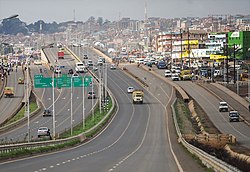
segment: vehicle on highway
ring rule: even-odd
[[[157,68],[160,69],[166,69],[167,67],[166,62],[162,60],[163,61],[159,61],[157,64]]]
[[[89,99],[95,99],[96,97],[96,95],[94,91],[89,91],[87,97]]]
[[[76,62],[75,66],[75,70],[77,73],[81,73],[86,72],[86,68],[84,64],[85,63],[80,62]]]
[[[228,112],[228,106],[227,102],[223,102],[225,101],[219,103],[219,110],[220,112],[224,111]]]
[[[34,60],[34,65],[42,65],[42,64],[41,60]]]
[[[50,129],[47,127],[40,127],[37,132],[38,139],[39,138],[42,136],[50,136]]]
[[[4,93],[5,97],[14,97],[14,88],[12,87],[5,87],[4,89]]]
[[[24,84],[24,78],[19,77],[18,82],[18,84]]]
[[[143,98],[144,94],[142,90],[134,90],[132,93],[133,104],[139,103],[142,104],[143,102]]]
[[[80,76],[76,73],[74,73],[73,72],[72,77],[78,77]]]
[[[133,93],[134,89],[135,91],[134,87],[129,86],[127,89],[128,94],[129,93]]]
[[[164,72],[165,77],[171,77],[172,73],[171,71],[167,69],[166,71],[165,69],[165,74]]]
[[[92,60],[88,60],[87,63],[88,68],[89,67],[93,67],[93,65],[94,65]]]
[[[46,116],[52,116],[52,114],[50,110],[49,109],[45,109],[43,113],[44,118]]]
[[[232,121],[239,122],[240,116],[238,111],[230,111],[229,114],[229,122],[234,122]]]
[[[88,55],[86,54],[84,54],[83,57],[83,59],[88,59]]]
[[[192,71],[190,70],[183,70],[179,73],[181,74],[179,75],[181,80],[191,80],[192,78]],[[179,71],[175,72],[178,73],[178,72]]]
[[[173,73],[171,76],[172,81],[179,81],[180,79],[179,74],[177,73]]]
[[[102,66],[103,64],[103,60],[101,59],[99,59],[97,63],[97,65]]]
[[[116,69],[116,65],[115,64],[111,64],[110,68],[111,70],[115,70]]]
[[[54,71],[55,74],[61,74],[61,70],[59,66],[57,66]]]
[[[72,74],[71,75],[74,73],[73,69],[69,69],[69,70],[68,74]]]
[[[57,56],[58,54],[58,59],[64,59],[64,51],[59,50]]]

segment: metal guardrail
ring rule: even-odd
[[[171,106],[173,114],[174,123],[177,133],[178,137],[178,141],[183,144],[184,147],[192,154],[193,154],[201,160],[201,161],[206,167],[211,168],[215,171],[222,172],[230,172],[228,171],[237,172],[241,172],[237,168],[232,166],[225,162],[213,156],[198,148],[190,144],[183,138],[177,121],[176,114],[174,106],[176,99],[175,100]]]
[[[77,139],[81,142],[82,142],[87,138],[84,136],[90,133],[91,133],[99,128],[106,119],[110,116],[114,109],[116,104],[116,102],[113,97],[111,92],[109,92],[111,98],[112,104],[112,106],[109,111],[103,119],[93,127],[90,129],[76,136],[69,137],[69,138],[54,140],[46,141],[34,142],[26,143],[16,144],[0,145],[0,153],[10,152],[12,151],[26,149],[38,148],[39,147],[53,146],[61,144],[72,141]]]
[[[103,122],[110,116],[114,109],[116,104],[117,103],[113,97],[112,93],[108,88],[107,90],[109,95],[110,95],[112,103],[112,107],[109,110],[109,111],[104,118],[93,127],[90,129],[76,136],[71,137],[64,139],[62,139],[38,142],[22,143],[16,144],[0,145],[0,153],[9,152],[14,150],[31,149],[31,148],[44,147],[52,145],[62,144],[76,139],[80,140],[80,142],[82,142],[86,139],[85,135],[86,135],[93,132],[94,131],[96,131]],[[99,81],[97,76],[92,73],[91,73],[97,82]],[[74,54],[71,50],[69,51]]]

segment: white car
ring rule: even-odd
[[[61,70],[60,67],[56,67],[54,71],[56,75],[57,74],[61,74]]]
[[[47,127],[40,127],[37,132],[37,135],[38,137],[43,136],[50,136],[50,129]]]
[[[180,79],[179,74],[175,73],[174,72],[171,76],[171,79],[174,81],[179,81]]]
[[[220,112],[224,111],[228,112],[228,106],[227,102],[220,102],[219,105],[219,110]]]
[[[165,77],[171,77],[172,76],[172,72],[169,70],[165,70]]]
[[[34,64],[37,65],[42,65],[42,64],[41,60],[34,60]]]
[[[110,68],[111,70],[115,70],[116,69],[116,65],[115,64],[111,64]]]
[[[128,93],[132,93],[135,89],[132,87],[128,87],[127,90]]]

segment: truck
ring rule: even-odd
[[[86,65],[85,67],[84,63],[80,62],[76,62],[75,67],[75,71],[78,73],[82,73],[87,72]]]
[[[4,89],[4,93],[5,97],[14,97],[14,88],[12,87],[5,87]]]
[[[134,90],[132,93],[133,104],[139,103],[142,104],[143,102],[143,98],[144,94],[142,90]]]
[[[190,70],[182,70],[180,73],[180,79],[183,80],[191,80],[192,78],[192,71]]]
[[[64,51],[60,50],[59,52],[58,50],[58,59],[64,59]]]

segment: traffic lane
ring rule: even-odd
[[[18,167],[19,171],[24,171],[28,169],[32,171],[38,170],[42,168],[48,168],[51,166],[58,167],[57,164],[63,165],[63,162],[67,162],[67,160],[72,159],[79,159],[77,166],[84,168],[84,171],[93,171],[93,167],[94,168],[100,168],[94,171],[103,171],[103,166],[100,165],[100,163],[104,163],[106,159],[107,160],[112,162],[116,159],[118,155],[122,157],[122,156],[116,153],[112,153],[109,157],[108,154],[110,150],[121,138],[121,137],[128,127],[130,127],[130,122],[136,114],[135,110],[133,106],[132,107],[130,101],[130,96],[123,92],[123,89],[117,88],[116,83],[112,83],[111,85],[114,89],[114,94],[117,99],[119,106],[119,112],[110,125],[101,135],[87,144],[78,148],[74,149],[70,151],[65,151],[61,153],[56,153],[49,156],[38,157],[36,158],[32,158],[32,164],[30,164],[30,160],[26,160],[17,162],[13,165],[9,164],[1,165],[1,169],[8,171],[15,171]],[[75,165],[67,164],[69,171],[73,170]],[[122,144],[128,145],[127,144],[128,139],[125,139],[127,141]],[[98,157],[102,157],[102,161],[99,161]],[[142,107],[140,111],[145,111]],[[56,171],[62,171],[61,169],[59,170],[56,169]],[[101,152],[104,155],[100,156]],[[64,166],[64,172],[66,167]],[[94,157],[92,156],[97,155]]]
[[[202,86],[219,97],[220,97],[221,100],[225,101],[229,104],[232,109],[233,110],[237,110],[240,114],[241,115],[243,116],[246,121],[250,122],[250,118],[248,109],[239,102],[237,101],[228,94],[223,91],[220,89],[219,89],[215,86],[211,84],[202,84]]]
[[[66,128],[70,128],[70,114],[69,116],[70,102],[70,91],[64,90],[66,91],[62,91],[61,89],[55,89],[55,104],[59,101],[65,101],[66,102],[62,102],[64,106],[57,108],[55,108],[56,114],[56,131],[60,132],[65,131]],[[30,132],[31,138],[36,138],[37,129],[41,126],[46,126],[52,129],[52,118],[48,117],[49,118],[43,118],[43,112],[42,111],[39,115],[38,113],[38,118],[36,118],[30,122]],[[35,89],[35,91],[38,96],[43,103],[44,107],[52,110],[52,106],[53,102],[52,97],[52,89],[47,88],[45,89]],[[23,140],[27,139],[27,126],[23,127],[25,128],[19,128],[18,130],[11,133],[6,133],[0,136],[2,137],[2,138],[14,141]],[[82,111],[79,109],[82,109],[81,101],[73,101],[73,108],[74,106],[73,113],[73,117],[74,123],[79,123],[77,122],[82,121]],[[33,66],[32,64],[31,69],[32,69],[31,74],[33,76],[39,72],[40,72],[40,68],[44,66]],[[87,102],[87,97],[86,99],[86,113],[87,115],[90,110],[91,104]],[[48,77],[49,73],[48,71],[45,76]],[[76,93],[77,97],[78,97],[79,93]],[[69,125],[64,125],[66,123]],[[34,125],[31,123],[34,122]],[[59,111],[56,110],[59,109]],[[41,90],[43,91],[38,91]]]
[[[134,65],[126,65],[126,68],[135,75],[141,78],[146,77],[148,81],[147,84],[149,84],[149,88],[147,88],[151,95],[155,95],[153,96],[163,105],[161,106],[165,106],[169,103],[172,104],[175,97],[175,91],[172,86],[158,78],[153,75],[147,70],[142,69],[144,68],[138,68]],[[168,144],[166,143],[169,147],[170,143],[175,154],[182,168],[186,171],[205,171],[205,169],[195,162],[194,162],[192,158],[190,158],[190,155],[186,153],[183,149],[182,145],[179,144],[177,139],[175,127],[173,123],[172,111],[170,107],[165,108],[167,114],[165,116],[165,129],[170,132],[169,133],[168,140]],[[155,71],[163,75],[163,70],[159,70],[159,71],[156,69]],[[157,90],[158,92],[155,91]]]
[[[161,104],[157,98],[150,96],[145,100],[148,107],[150,111],[148,118],[148,122],[146,128],[143,139],[133,152],[130,152],[128,155],[121,159],[116,160],[109,168],[108,170],[129,171],[141,171],[145,172],[158,171],[164,171],[167,169],[170,171],[179,171],[177,167],[176,163],[172,155],[170,147],[168,145],[168,138],[167,140],[168,135],[166,131],[165,124],[165,108]]]
[[[138,77],[142,80],[147,84],[150,86],[146,89],[148,90],[154,94],[159,100],[165,104],[168,102],[169,98],[168,96],[163,96],[161,95],[165,95],[161,93],[166,93],[167,95],[171,95],[172,90],[172,86],[166,83],[149,72],[148,72],[141,68],[138,68],[137,65],[131,64],[133,65],[127,65],[125,66],[128,71],[133,73],[134,75]]]
[[[1,111],[0,116],[0,123],[2,123],[12,116],[15,111],[21,103],[22,100],[24,95],[24,84],[18,84],[18,79],[19,77],[24,78],[23,73],[21,67],[18,67],[17,72],[15,70],[9,73],[11,74],[7,75],[7,82],[6,86],[9,87],[13,87],[14,91],[14,97],[8,98],[3,95],[0,100],[0,107]]]
[[[205,89],[196,84],[191,82],[192,81],[179,81],[181,82],[177,82],[188,94],[192,96],[197,103],[201,106],[215,126],[223,133],[229,134],[233,134],[236,138],[239,143],[248,148],[250,148],[250,139],[249,126],[247,125],[243,122],[231,122],[230,124],[228,114],[227,112],[219,112],[219,108],[218,110],[220,100],[213,95]]]

